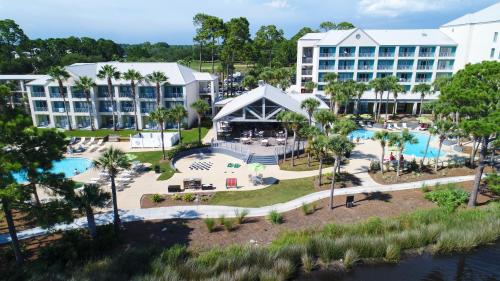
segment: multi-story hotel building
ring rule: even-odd
[[[400,29],[389,30],[369,29],[333,30],[321,33],[308,33],[298,40],[297,59],[297,80],[296,91],[307,92],[304,86],[309,80],[317,84],[314,93],[325,96],[324,88],[326,84],[324,78],[326,74],[332,72],[337,73],[340,81],[352,80],[360,82],[368,82],[373,79],[391,75],[397,77],[408,93],[398,95],[398,105],[397,112],[404,113],[416,113],[420,105],[420,94],[411,92],[412,87],[420,83],[431,83],[438,77],[449,76],[461,69],[468,63],[475,63],[487,60],[500,60],[500,41],[498,33],[500,32],[500,2],[476,13],[466,15],[443,25],[438,29]],[[375,94],[370,90],[365,93],[361,100],[361,111],[370,112],[375,100]],[[426,100],[437,99],[437,94],[427,95]],[[391,108],[393,98],[391,94]]]
[[[34,125],[41,127],[47,127],[68,128],[68,122],[65,107],[68,111],[73,128],[89,128],[92,121],[96,128],[112,128],[112,112],[114,107],[117,123],[120,128],[135,128],[135,121],[142,130],[156,127],[155,122],[149,118],[149,113],[157,108],[156,89],[155,84],[146,80],[136,85],[136,109],[134,106],[130,82],[122,79],[113,80],[113,104],[108,90],[107,81],[97,77],[97,73],[102,66],[109,64],[115,67],[122,73],[130,69],[140,72],[144,77],[155,71],[162,71],[168,78],[168,82],[163,84],[160,89],[160,104],[166,108],[170,108],[178,104],[182,105],[188,110],[188,116],[185,121],[186,126],[190,127],[196,119],[196,113],[190,106],[195,100],[204,99],[212,106],[215,99],[215,95],[218,91],[218,78],[212,74],[198,72],[177,63],[135,63],[107,62],[103,63],[79,63],[65,67],[71,76],[64,83],[66,106],[60,93],[57,82],[44,75],[33,77],[32,81],[24,83],[30,107]],[[89,107],[83,92],[75,88],[75,82],[82,76],[91,77],[95,82],[95,86],[90,93],[91,108]],[[22,77],[3,75],[0,80],[17,80]],[[139,117],[135,120],[135,109]],[[91,118],[89,115],[89,111],[93,112]],[[175,125],[167,124],[167,127]]]

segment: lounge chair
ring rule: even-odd
[[[84,137],[82,137],[79,142],[76,143],[75,146],[81,146],[86,140],[86,138]]]
[[[368,123],[367,126],[369,128],[373,128],[373,124],[372,123]]]
[[[103,144],[104,140],[102,137],[98,142],[90,147],[89,148],[89,152],[93,152],[95,151]]]
[[[401,129],[396,122],[394,125],[394,129],[399,130]]]
[[[237,179],[235,178],[226,178],[226,189],[233,188],[237,188]]]
[[[393,128],[391,124],[388,124],[387,126],[387,130],[393,130]]]
[[[408,129],[407,124],[408,123],[402,123],[402,128],[404,129]]]
[[[361,127],[365,127],[365,125],[363,121],[360,121],[358,122]]]

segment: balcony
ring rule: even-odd
[[[392,70],[393,68],[393,66],[391,65],[378,65],[377,68],[377,70]]]
[[[66,112],[65,108],[61,107],[54,107],[53,109],[53,113],[54,112],[58,113],[56,112],[62,113]]]
[[[360,52],[358,56],[361,57],[374,57],[375,54],[372,52]]]
[[[394,52],[379,52],[379,57],[394,57]]]
[[[121,109],[122,112],[132,112],[134,111],[134,107],[126,106],[122,106]]]
[[[352,65],[339,65],[338,70],[353,70],[354,68],[354,66]]]
[[[335,57],[335,53],[320,53],[320,58],[331,58]]]
[[[438,65],[437,70],[452,70],[453,68],[453,66],[449,65]]]
[[[87,97],[86,96],[84,93],[77,93],[73,92],[72,95],[73,98],[83,99]]]
[[[373,70],[373,65],[359,65],[358,68],[358,70]]]
[[[335,68],[335,66],[333,65],[319,65],[319,70],[334,70]]]
[[[409,78],[399,77],[398,79],[400,80],[398,81],[404,83],[411,82],[411,78]]]
[[[307,64],[312,64],[313,60],[313,58],[311,57],[303,57],[302,59],[302,63]]]
[[[149,113],[155,110],[155,109],[150,107],[144,108],[141,107],[141,113]]]
[[[369,82],[370,80],[370,78],[366,77],[358,77],[357,81],[362,82]]]
[[[47,112],[48,110],[48,108],[46,107],[35,106],[34,109],[35,112]]]
[[[45,93],[46,92],[31,92],[31,96],[34,97],[44,97],[46,96]]]
[[[439,57],[454,57],[454,53],[450,52],[446,51],[448,52],[441,52],[439,53]]]
[[[156,97],[157,96],[153,93],[141,93],[140,96],[140,98],[145,99],[155,99]]]
[[[419,57],[432,57],[434,56],[434,52],[419,52]]]
[[[75,112],[89,112],[89,108],[87,107],[80,107],[76,108],[75,106],[74,111]]]
[[[401,57],[414,57],[414,54],[416,53],[412,52],[399,52],[398,56]]]
[[[344,52],[343,53],[339,53],[339,57],[354,57],[354,53]]]
[[[61,98],[63,97],[59,94],[61,93],[55,92],[51,92],[50,95],[51,98]]]
[[[307,70],[302,69],[301,72],[302,75],[312,75],[312,71],[311,69],[307,69]]]
[[[132,98],[133,96],[131,92],[119,92],[119,97],[122,98]]]
[[[411,70],[413,69],[413,65],[398,65],[397,68],[399,70]]]
[[[417,68],[417,70],[430,70],[434,67],[431,65],[418,65]]]
[[[200,94],[211,94],[211,88],[207,87],[202,87],[204,88],[200,88],[199,91]]]
[[[420,83],[430,82],[431,79],[429,78],[416,78],[415,82]]]

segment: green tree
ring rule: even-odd
[[[313,138],[313,139],[310,146],[310,151],[317,157],[319,162],[318,175],[318,186],[321,187],[322,185],[322,178],[323,164],[325,159],[328,155],[328,140],[327,136],[323,135],[318,135]]]
[[[376,131],[373,137],[373,139],[379,141],[381,146],[380,168],[381,173],[384,173],[384,166],[385,148],[389,140],[390,134],[388,131],[384,130],[380,131]]]
[[[243,78],[242,82],[242,86],[250,90],[256,88],[258,84],[258,82],[254,75],[247,75]]]
[[[365,83],[359,82],[361,83],[356,83],[355,88],[355,93],[356,101],[354,111],[357,116],[359,113],[359,105],[361,98],[364,93],[364,92],[368,90],[368,85]]]
[[[109,193],[102,190],[99,185],[93,184],[85,184],[80,192],[77,192],[75,197],[72,200],[73,205],[77,208],[79,212],[86,215],[87,219],[87,226],[90,234],[93,239],[95,239],[97,235],[97,231],[94,213],[94,208],[104,208],[107,201],[112,197]]]
[[[403,85],[396,83],[398,84],[393,85],[392,90],[394,100],[393,115],[397,115],[398,99],[398,95],[401,94],[405,94],[406,92],[405,88]]]
[[[409,133],[408,129],[404,129],[401,133],[390,133],[389,136],[389,145],[392,146],[396,146],[398,149],[398,155],[397,174],[397,178],[395,179],[399,179],[400,174],[401,162],[401,156],[405,147],[406,144],[414,144],[418,143],[418,139],[416,137]]]
[[[330,96],[330,108],[334,113],[336,116],[338,113],[338,104],[341,99],[341,94],[342,88],[341,83],[336,80],[331,80],[334,76],[332,75],[326,78],[330,78],[328,80],[324,80],[328,82],[324,89],[326,95]],[[334,73],[327,73],[330,74],[336,74]]]
[[[287,157],[287,149],[288,135],[288,131],[290,128],[291,121],[290,118],[290,112],[285,110],[281,110],[276,116],[276,120],[281,123],[284,129],[285,133],[285,142],[284,147],[283,162],[285,162]]]
[[[316,99],[311,97],[306,99],[301,102],[301,108],[306,111],[308,115],[308,120],[310,126],[312,122],[312,116],[315,111],[319,108],[320,104],[319,100]]]
[[[280,44],[285,40],[284,33],[282,29],[277,29],[276,25],[269,25],[265,26],[261,26],[256,33],[254,40],[255,48],[260,52],[267,53],[267,61],[268,66],[272,67],[273,54],[273,50]],[[260,53],[259,58],[265,58],[266,55]],[[264,59],[260,61],[265,65],[265,61]]]
[[[356,95],[356,82],[352,80],[347,80],[349,81],[341,82],[340,85],[340,94],[338,98],[339,102],[340,103],[344,103],[344,114],[347,114],[350,100]]]
[[[336,29],[336,24],[330,21],[326,21],[319,24],[321,25],[319,26],[321,31],[326,32],[330,30],[332,30]]]
[[[324,109],[319,109],[319,110],[313,113],[313,115],[315,122],[319,123],[321,126],[322,131],[328,136],[328,130],[327,126],[335,121],[335,115],[330,110]]]
[[[433,126],[435,134],[438,136],[438,141],[439,143],[438,150],[437,154],[435,158],[435,162],[434,171],[437,172],[438,168],[438,164],[442,147],[443,142],[449,137],[454,135],[454,124],[448,121],[444,120],[440,120],[436,122],[435,122]]]
[[[93,88],[95,85],[93,79],[87,76],[81,76],[75,83],[75,88],[79,89],[80,90],[84,93],[86,100],[89,114],[89,118],[91,126],[91,130],[93,131],[95,130],[93,114],[93,109],[92,104],[90,98],[90,92]]]
[[[196,111],[198,120],[198,144],[200,145],[202,144],[201,139],[201,124],[202,118],[206,113],[206,112],[210,110],[210,106],[205,100],[201,100],[201,99],[196,101],[191,104],[191,108],[192,108]]]
[[[369,86],[374,90],[375,94],[375,100],[373,110],[375,116],[375,120],[378,121],[380,117],[381,104],[383,95],[383,93],[386,89],[385,82],[382,78],[375,78],[369,82]],[[380,101],[378,98],[379,93],[380,95]]]
[[[317,127],[310,125],[306,126],[304,126],[299,130],[299,134],[307,139],[307,144],[306,148],[307,156],[307,166],[310,167],[311,165],[311,148],[313,140],[315,137],[321,134],[320,130]]]
[[[179,144],[182,145],[182,140],[181,129],[183,120],[188,116],[188,113],[184,106],[180,105],[176,105],[176,106],[170,109],[170,116],[172,120],[176,122],[179,136]]]
[[[117,130],[116,117],[115,113],[116,111],[116,107],[114,99],[114,93],[112,79],[118,80],[121,76],[121,74],[117,69],[116,67],[108,64],[106,64],[99,69],[97,76],[100,79],[106,79],[108,88],[108,94],[110,98],[112,106],[112,114],[113,130],[115,131]]]
[[[162,107],[160,100],[161,100],[161,93],[160,89],[162,84],[168,83],[168,78],[163,72],[159,71],[155,71],[148,75],[147,76],[147,80],[148,80],[153,83],[155,83],[156,94],[157,106],[158,108]]]
[[[199,46],[199,71],[202,71],[203,53],[203,45],[205,45],[209,39],[209,36],[208,31],[206,27],[206,22],[209,16],[205,14],[201,13],[197,13],[193,18],[193,24],[196,28],[196,34],[194,38],[193,39]]]
[[[398,84],[398,80],[399,81],[397,77],[390,75],[392,76],[387,76],[383,78],[385,80],[385,84],[387,91],[387,93],[385,105],[385,120],[388,120],[389,108],[389,98],[391,91],[395,96],[396,94],[395,93],[401,89],[400,85]]]
[[[352,23],[348,22],[344,22],[346,21],[342,22],[341,22],[336,25],[336,29],[339,30],[347,30],[355,28],[355,27]]]
[[[122,78],[125,80],[130,81],[131,92],[132,96],[134,110],[135,122],[135,130],[138,131],[139,129],[138,122],[137,105],[136,84],[140,83],[145,80],[141,73],[133,69],[130,69],[123,73],[123,74]]]
[[[115,235],[118,235],[120,231],[120,227],[121,223],[118,208],[115,179],[119,172],[119,169],[125,169],[130,167],[130,161],[125,152],[119,149],[117,149],[112,146],[104,151],[97,159],[93,161],[93,166],[104,171],[109,175],[111,184],[111,189],[112,193],[114,225]]]
[[[58,83],[59,93],[60,95],[63,99],[63,104],[67,119],[68,124],[68,128],[71,132],[72,128],[72,124],[71,120],[69,116],[69,108],[66,107],[66,95],[64,89],[63,82],[67,80],[70,76],[70,74],[62,67],[58,66],[54,66],[49,70],[48,75],[49,75],[51,80],[56,82]]]
[[[315,82],[311,81],[307,81],[306,83],[305,81],[304,87],[308,93],[312,93],[317,86],[317,84]]]
[[[157,123],[159,128],[160,128],[161,138],[162,149],[163,159],[164,161],[166,158],[165,150],[164,145],[164,126],[167,121],[171,119],[170,112],[164,108],[162,107],[158,107],[155,111],[151,112],[150,111],[149,117]]]
[[[333,209],[333,205],[334,189],[336,180],[336,176],[337,172],[340,168],[342,158],[353,150],[354,146],[346,137],[338,135],[331,135],[328,140],[328,148],[333,155],[335,160],[335,164],[332,170],[332,177],[330,195],[330,203],[329,205],[330,209]]]
[[[297,136],[300,129],[307,121],[307,120],[302,114],[294,112],[288,112],[288,116],[289,124],[290,127],[293,132],[292,151],[292,156],[291,154],[292,162],[292,166],[295,166],[295,151],[297,148],[297,144],[296,146],[297,140]]]
[[[422,83],[414,86],[412,91],[415,93],[420,93],[420,107],[419,116],[421,116],[422,115],[424,98],[425,96],[430,94],[431,92],[431,85]]]
[[[357,125],[356,124],[353,120],[342,118],[333,123],[333,132],[342,136],[346,137],[353,131],[357,129]]]

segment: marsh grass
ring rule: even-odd
[[[207,218],[203,220],[205,225],[206,225],[208,232],[214,232],[216,228],[216,224],[214,219],[212,218]]]
[[[240,211],[239,209],[235,209],[235,214],[236,220],[238,224],[242,224],[245,223],[246,218],[249,213],[249,211],[248,209],[244,209]]]
[[[283,223],[283,218],[281,214],[275,210],[273,210],[268,214],[267,219],[273,224],[279,224]]]

